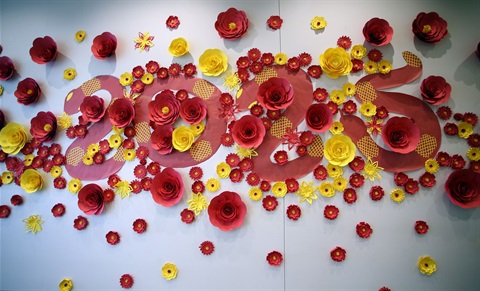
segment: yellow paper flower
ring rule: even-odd
[[[284,65],[286,64],[288,60],[288,56],[284,53],[280,52],[276,54],[274,58],[276,64],[280,65]]]
[[[328,176],[332,178],[336,178],[342,175],[343,175],[343,168],[340,166],[329,163],[327,166],[327,172]]]
[[[73,287],[73,283],[71,279],[67,278],[64,278],[59,284],[59,291],[70,291]]]
[[[173,133],[172,134],[172,144],[175,149],[181,152],[185,152],[185,151],[189,150],[195,140],[195,136],[192,130],[188,127],[182,125],[174,129]]]
[[[109,137],[108,142],[110,147],[112,148],[116,148],[120,147],[120,146],[123,142],[123,137],[119,134],[113,134]]]
[[[471,124],[461,121],[458,125],[458,136],[465,139],[469,137],[473,132],[473,128]]]
[[[146,73],[141,77],[141,81],[146,85],[151,85],[154,80],[154,76],[150,73]]]
[[[337,135],[341,134],[344,130],[344,127],[342,123],[338,121],[334,121],[336,122],[333,122],[329,129],[329,130],[332,134]]]
[[[381,74],[387,74],[391,71],[392,67],[392,64],[387,60],[381,60],[378,64],[378,69]]]
[[[228,67],[228,60],[226,54],[219,49],[208,49],[200,56],[198,66],[201,72],[202,71],[204,75],[209,76],[218,76],[222,73],[226,71]]]
[[[425,170],[428,172],[433,174],[433,173],[437,172],[439,168],[439,164],[438,163],[435,159],[430,158],[425,161]]]
[[[43,181],[42,177],[36,170],[32,169],[28,169],[24,171],[20,177],[20,185],[23,190],[27,193],[33,193],[39,190],[43,187]]]
[[[129,72],[124,72],[120,77],[119,81],[121,85],[126,87],[127,86],[131,85],[133,82],[133,75]]]
[[[332,90],[330,94],[330,98],[335,104],[340,105],[344,103],[346,98],[345,95],[342,90]]]
[[[32,165],[34,157],[36,156],[32,154],[29,154],[25,156],[24,160],[24,164],[25,166],[29,166]]]
[[[373,74],[378,72],[378,64],[376,62],[369,60],[364,63],[364,69],[367,74]]]
[[[333,184],[334,189],[340,192],[342,192],[346,189],[348,182],[343,176],[341,176],[334,179]]]
[[[192,124],[191,123],[190,128],[194,135],[196,137],[203,133],[205,126],[203,122],[201,122],[197,124]]]
[[[77,74],[76,70],[73,68],[67,68],[66,70],[65,68],[63,75],[64,79],[69,80],[69,81],[75,79],[75,78]]]
[[[221,162],[217,165],[216,170],[217,174],[219,177],[220,178],[228,178],[231,171],[231,169],[230,165],[225,162]]]
[[[288,190],[285,182],[281,181],[278,181],[272,185],[271,190],[276,197],[283,197],[287,194],[287,190]]]
[[[258,154],[255,150],[254,148],[244,148],[237,145],[234,145],[234,147],[236,150],[236,154],[241,158],[246,158],[246,157],[250,158],[254,156],[258,156]]]
[[[1,84],[0,86],[0,96],[2,96],[4,91],[4,88]]]
[[[176,265],[172,263],[166,263],[162,268],[162,277],[163,277],[167,280],[171,280],[176,278],[178,270],[177,269]]]
[[[125,128],[121,128],[117,127],[114,125],[113,124],[112,129],[115,134],[122,134],[124,132]],[[122,140],[123,142],[123,139]]]
[[[334,135],[325,143],[324,154],[325,157],[331,164],[341,166],[341,167],[345,166],[354,159],[356,150],[356,146],[348,136],[342,135]]]
[[[89,166],[93,164],[94,160],[93,162],[93,155],[89,155],[88,153],[83,156],[82,161],[85,165]]]
[[[313,182],[308,182],[302,181],[302,182],[296,194],[296,195],[300,197],[300,202],[304,202],[305,201],[309,203],[310,204],[312,204],[312,201],[318,198],[318,197],[315,192],[316,192],[316,188],[313,186]]]
[[[4,173],[3,171],[1,178],[2,184],[10,184],[13,180],[13,173],[9,171],[5,171]]]
[[[67,114],[64,111],[63,114],[61,116],[57,116],[57,124],[60,129],[64,130],[70,127],[72,123],[71,122],[71,117]]]
[[[365,116],[366,117],[370,117],[375,115],[376,113],[376,105],[374,105],[371,101],[367,101],[362,103],[359,110],[361,114]]]
[[[326,27],[327,26],[327,22],[324,17],[316,16],[311,20],[310,24],[311,28],[311,29],[316,30],[322,29]]]
[[[364,177],[372,181],[374,181],[376,178],[379,179],[381,178],[379,171],[383,170],[384,168],[378,166],[378,161],[374,162],[369,158],[368,158],[366,162],[362,173]]]
[[[87,148],[87,154],[92,156],[98,152],[99,152],[100,148],[99,144],[97,143],[92,143],[94,144],[90,144]]]
[[[436,270],[436,263],[434,259],[433,259],[429,256],[423,256],[418,259],[417,264],[418,267],[420,272],[423,274],[429,275],[433,274]]]
[[[249,197],[254,201],[258,201],[262,199],[263,197],[263,193],[259,187],[251,187],[249,191]]]
[[[356,59],[360,59],[359,60],[365,57],[367,53],[367,49],[363,45],[359,44],[361,45],[354,45],[351,50],[351,54],[352,58]]]
[[[84,40],[86,36],[86,32],[82,30],[78,30],[75,34],[75,40],[78,42],[83,42],[83,40]]]
[[[53,166],[50,171],[50,175],[54,178],[56,178],[62,175],[63,170],[62,169],[60,166]]]
[[[172,40],[168,50],[170,54],[176,57],[179,57],[185,54],[189,51],[189,45],[186,39],[185,39],[181,37]]]
[[[318,186],[318,190],[322,196],[327,197],[333,197],[335,194],[335,190],[332,184],[329,182],[324,181]]]
[[[41,232],[42,230],[41,224],[45,223],[44,222],[41,218],[41,216],[39,215],[32,215],[27,218],[23,220],[22,220],[25,224],[25,229],[27,233],[30,232],[32,232],[32,234],[36,234],[37,232]]]
[[[400,188],[395,188],[395,189],[391,191],[390,196],[392,200],[398,203],[401,203],[405,198],[405,192]]]
[[[352,82],[348,82],[344,84],[343,83],[342,89],[343,93],[347,96],[353,96],[356,92],[356,88],[355,84],[351,83]]]
[[[114,193],[118,195],[123,199],[124,198],[130,197],[130,194],[133,189],[132,188],[130,184],[126,181],[122,180],[122,181],[117,182],[114,187]]]
[[[17,154],[24,146],[29,139],[27,132],[24,127],[20,124],[13,122],[8,122],[0,131],[0,146],[5,153],[13,155]]]
[[[329,48],[319,57],[320,65],[324,73],[325,73],[331,78],[336,79],[339,77],[349,74],[353,67],[350,56],[344,49],[340,47],[334,48]]]
[[[474,147],[475,148],[470,148],[467,152],[467,157],[468,157],[470,161],[479,161],[480,159],[480,148]]]
[[[237,72],[233,73],[232,70],[228,70],[222,78],[224,80],[223,87],[224,87],[229,91],[231,92],[240,88],[241,82],[240,77],[239,79],[238,74]]]
[[[136,152],[135,149],[124,149],[123,154],[124,159],[127,161],[132,161],[134,160],[136,156]]]
[[[188,209],[194,211],[195,215],[196,216],[200,215],[202,211],[207,209],[209,204],[205,196],[200,193],[192,193],[192,198],[189,200],[187,200],[188,205]]]
[[[77,193],[81,188],[82,186],[82,184],[80,180],[76,178],[72,178],[67,184],[67,189],[73,194]]]
[[[149,32],[141,33],[140,31],[138,37],[135,37],[134,40],[135,44],[135,48],[138,48],[140,53],[141,52],[145,50],[145,51],[149,51],[150,48],[154,46],[153,40],[155,36],[151,36]]]
[[[214,178],[209,178],[211,179],[208,179],[205,185],[206,189],[211,192],[215,192],[219,190],[220,188],[220,181],[218,179]]]

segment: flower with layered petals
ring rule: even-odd
[[[275,16],[271,16],[267,19],[267,23],[268,27],[269,27],[274,30],[280,29],[282,25],[283,21],[283,20],[280,16],[276,15]]]
[[[351,188],[347,188],[346,190],[345,188],[343,195],[344,201],[348,203],[349,204],[353,204],[357,199],[357,194],[355,190],[356,189]]]
[[[32,46],[29,51],[32,61],[38,64],[45,64],[55,59],[57,55],[57,45],[55,41],[49,36],[39,37],[34,40]]]
[[[341,36],[337,41],[337,45],[340,47],[345,48],[343,49],[347,50],[351,47],[352,43],[350,37],[346,36]]]
[[[433,259],[429,256],[422,256],[421,258],[420,256],[417,262],[417,266],[419,270],[422,274],[428,275],[432,275],[436,270],[436,263],[434,259]]]
[[[147,227],[147,224],[145,220],[140,218],[138,219],[137,219],[133,222],[133,226],[132,226],[134,231],[140,234],[146,231]]]
[[[203,255],[211,255],[213,253],[215,248],[213,243],[210,241],[205,241],[200,244],[199,248]]]
[[[10,207],[7,205],[0,205],[0,219],[8,218],[9,214],[10,216],[11,211]]]
[[[377,46],[381,46],[389,44],[393,36],[393,29],[386,20],[375,17],[369,20],[364,26],[362,31],[366,41],[371,44]]]
[[[154,36],[151,36],[149,32],[144,33],[140,32],[139,32],[137,37],[134,38],[135,48],[139,50],[139,52],[145,51],[149,51],[150,48],[154,46],[153,39],[154,41]]]
[[[30,78],[25,78],[25,79],[19,82],[17,86],[17,88],[14,92],[15,97],[17,98],[17,102],[24,105],[29,105],[37,102],[38,98],[40,97],[41,91],[41,90],[38,84],[34,79]]]
[[[280,252],[276,251],[271,251],[273,252],[268,253],[266,259],[269,264],[270,265],[276,267],[280,266],[283,261],[283,256]]]
[[[67,68],[66,70],[65,68],[63,75],[64,79],[65,79],[69,81],[73,80],[73,78],[74,80],[77,74],[76,70],[73,68]]]
[[[218,164],[216,168],[217,176],[218,174],[219,178],[225,178],[229,177],[231,170],[232,170],[229,164],[225,162],[222,162]]]
[[[322,196],[327,197],[333,197],[335,194],[335,190],[332,184],[333,183],[327,182],[325,181],[320,184],[320,186],[318,186],[318,190]]]
[[[59,290],[62,291],[70,291],[73,287],[73,283],[71,279],[65,278],[59,284]]]
[[[166,125],[162,126],[157,126],[151,135],[150,142],[152,148],[162,155],[171,153],[172,149],[173,149],[172,138],[172,134],[174,129],[173,126],[169,125]]]
[[[209,204],[205,196],[200,193],[192,193],[192,198],[188,200],[187,199],[188,209],[194,211],[195,215],[198,216],[204,210],[206,210]]]
[[[350,56],[344,49],[340,47],[334,48],[329,48],[319,57],[320,65],[324,73],[326,73],[330,78],[335,79],[342,76],[349,74],[352,69],[353,65],[350,60]]]
[[[97,184],[92,183],[88,184],[81,188],[78,194],[78,206],[85,214],[90,215],[94,214],[97,215],[102,214],[104,207],[103,189]]]
[[[310,28],[313,30],[319,30],[324,28],[327,26],[327,22],[324,17],[316,16],[310,21]]]
[[[262,190],[258,187],[251,187],[248,193],[249,197],[254,201],[258,201],[263,198],[263,194]]]
[[[333,115],[326,104],[322,103],[316,103],[309,106],[306,113],[306,124],[308,128],[312,131],[321,133],[327,131],[330,127],[333,122]]]
[[[184,189],[183,181],[181,175],[177,171],[172,168],[165,168],[162,172],[158,174],[153,178],[152,185],[150,191],[155,202],[162,205],[166,207],[170,207],[178,203],[181,199],[183,195]]]
[[[371,227],[368,223],[364,222],[361,222],[356,225],[356,231],[358,236],[362,238],[369,238],[373,231]]]
[[[277,197],[283,197],[287,194],[288,190],[286,183],[282,181],[278,181],[273,184],[271,189],[272,189],[273,194]]]
[[[87,218],[84,217],[79,215],[75,220],[74,218],[74,228],[78,229],[76,230],[82,230],[84,229],[88,226],[88,222]]]
[[[333,220],[337,218],[339,213],[339,209],[336,206],[332,205],[326,205],[324,209],[324,217],[330,220]]]
[[[278,204],[278,201],[276,197],[274,196],[268,195],[262,199],[262,204],[263,208],[267,211],[273,211],[277,208]]]
[[[287,80],[283,78],[272,77],[267,80],[260,85],[257,94],[257,99],[261,105],[265,108],[272,110],[276,110],[283,109],[287,108],[293,101],[294,95],[293,88]]]
[[[340,262],[345,260],[346,256],[346,250],[338,246],[331,250],[330,254],[333,261]]]
[[[181,221],[187,224],[188,224],[192,223],[195,219],[195,215],[193,211],[188,209],[184,209],[180,214],[181,218]]]
[[[380,186],[374,186],[370,189],[369,193],[370,197],[373,201],[378,201],[382,199],[385,193],[384,192],[383,188]]]
[[[106,235],[106,240],[109,244],[114,245],[118,244],[120,241],[120,236],[118,232],[113,231],[109,231]]]
[[[171,29],[176,29],[180,25],[180,21],[177,16],[174,16],[172,15],[168,17],[166,21],[166,26]]]
[[[20,185],[23,190],[27,193],[33,193],[37,191],[38,190],[42,189],[43,185],[43,179],[42,177],[36,170],[32,169],[27,169],[21,174],[20,179]]]
[[[52,207],[51,211],[54,217],[58,217],[63,216],[63,215],[65,212],[65,206],[61,203],[57,203]]]
[[[172,133],[172,144],[175,149],[181,152],[184,152],[190,149],[192,145],[195,140],[195,136],[192,130],[188,127],[182,125],[174,129]]]
[[[182,37],[180,37],[172,40],[168,49],[169,53],[173,56],[178,57],[182,56],[189,52],[189,45],[186,39]]]
[[[381,60],[378,64],[378,69],[381,74],[387,74],[391,71],[392,67],[392,64],[387,60]]]
[[[134,281],[133,277],[129,274],[123,274],[119,280],[120,284],[121,287],[125,289],[129,289],[133,286],[134,282]]]
[[[1,81],[5,81],[12,77],[15,70],[14,64],[12,60],[9,57],[5,56],[1,56],[0,59],[0,79]]]
[[[212,199],[208,208],[208,213],[210,221],[213,225],[219,228],[223,231],[230,231],[236,228],[239,228],[243,223],[247,210],[245,204],[242,200],[240,196],[235,192],[228,191],[224,191]]]
[[[470,161],[479,161],[480,159],[480,148],[469,148],[467,152],[467,157],[468,157]]]
[[[20,124],[13,122],[8,122],[0,131],[0,146],[3,152],[7,154],[15,155],[20,152],[25,145],[29,139],[27,132],[24,127]]]
[[[228,67],[228,60],[226,54],[219,49],[206,49],[200,57],[198,62],[198,66],[200,70],[204,75],[209,76],[218,76],[222,73],[226,71]]]
[[[110,105],[108,109],[108,116],[111,123],[115,126],[119,128],[124,128],[130,124],[133,120],[135,116],[135,111],[133,101],[127,98],[116,98]]]
[[[364,69],[367,74],[374,74],[378,72],[379,68],[378,63],[374,62],[370,60],[369,60],[364,63]]]
[[[473,126],[470,124],[466,122],[463,121],[458,124],[458,135],[459,137],[467,139],[472,133],[473,135]]]
[[[86,31],[82,30],[78,30],[75,34],[75,40],[80,43],[81,41],[82,43],[86,36]]]
[[[199,97],[189,98],[184,100],[181,104],[179,112],[180,115],[184,121],[190,124],[197,124],[201,122],[205,118],[207,114],[207,106],[204,100]]]
[[[107,58],[114,54],[116,50],[117,46],[117,39],[114,35],[109,32],[103,32],[102,34],[98,35],[94,38],[93,43],[91,47],[91,50],[95,58],[102,60]]]
[[[470,169],[463,169],[452,172],[445,182],[445,189],[450,200],[456,205],[463,208],[471,208],[480,206],[480,173],[477,173]]]
[[[312,204],[312,201],[318,198],[318,197],[315,193],[317,189],[313,186],[313,182],[308,182],[302,181],[302,182],[296,194],[300,197],[300,202],[302,202],[306,201],[310,204]]]
[[[412,31],[416,37],[422,41],[429,43],[435,44],[439,42],[448,35],[447,22],[442,18],[435,12],[426,13],[421,11],[416,17],[412,23]]]
[[[27,218],[23,220],[26,232],[30,232],[33,234],[35,234],[42,231],[42,226],[41,226],[44,222],[41,218],[41,216],[39,215],[32,215]]]
[[[47,142],[51,141],[54,137],[56,133],[57,127],[57,121],[56,116],[51,112],[39,111],[35,117],[31,119],[31,123],[30,132],[35,139],[40,142]]]
[[[166,263],[162,268],[162,277],[166,279],[167,280],[172,280],[176,278],[178,271],[178,270],[175,264],[171,263]]]
[[[261,144],[266,133],[266,131],[260,118],[250,115],[245,115],[235,122],[232,129],[232,136],[234,140],[240,147],[245,148],[256,148]]]
[[[243,36],[247,32],[249,25],[249,21],[245,12],[231,7],[226,11],[219,14],[216,21],[214,26],[218,33],[220,37],[225,39],[234,40]]]
[[[301,215],[301,209],[298,205],[292,204],[287,207],[287,209],[286,213],[288,218],[295,221],[299,219]]]
[[[415,223],[415,230],[417,233],[422,235],[427,233],[429,228],[428,224],[424,221],[420,220],[417,220]]]
[[[324,156],[332,165],[336,165],[342,167],[347,165],[354,159],[356,150],[356,146],[348,136],[342,135],[334,135],[325,143]]]
[[[390,194],[391,199],[395,202],[400,203],[405,199],[405,191],[400,188],[396,188],[392,190]]]
[[[413,121],[413,120],[407,117],[395,117],[390,118],[386,124],[382,128],[382,138],[384,142],[392,151],[397,152],[402,154],[406,154],[414,150],[417,146],[420,141],[421,136],[420,131],[418,127]]]
[[[452,88],[450,84],[445,81],[444,77],[431,75],[423,80],[420,87],[421,95],[424,101],[430,104],[434,105],[438,105],[443,103],[449,100]]]

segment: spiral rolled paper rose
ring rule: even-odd
[[[193,130],[188,127],[182,125],[174,129],[172,133],[172,144],[175,149],[181,152],[184,152],[190,149],[192,145],[195,140],[195,135],[193,131]]]
[[[170,207],[178,203],[181,199],[183,195],[184,190],[184,186],[182,178],[180,174],[172,168],[168,167],[161,172],[156,175],[153,179],[150,191],[155,202],[161,205],[166,207]]]
[[[278,110],[287,108],[294,101],[293,89],[289,82],[283,78],[272,77],[267,80],[260,85],[257,94],[257,99],[261,105],[265,108],[272,110]]]
[[[30,78],[25,78],[25,79],[19,82],[17,86],[17,89],[13,92],[17,99],[17,102],[24,105],[29,105],[36,102],[41,94],[41,90],[38,84],[34,79]]]
[[[112,124],[118,128],[124,128],[131,123],[135,116],[135,111],[134,106],[131,100],[127,98],[116,98],[111,104],[108,109],[108,116]]]
[[[104,208],[104,200],[103,191],[101,187],[96,184],[92,183],[86,185],[79,190],[78,195],[78,206],[80,210],[82,210],[85,214],[90,215],[95,214],[93,215],[98,215],[102,213]]]
[[[1,56],[0,59],[0,79],[1,81],[5,81],[9,79],[13,74],[15,69],[13,61],[8,57],[6,56]]]
[[[307,127],[312,131],[320,133],[327,131],[333,123],[333,115],[331,111],[326,104],[322,103],[317,103],[310,105],[306,112],[306,116],[305,118]]]
[[[99,35],[98,35],[94,38],[92,46],[91,45],[91,50],[95,58],[102,60],[107,58],[114,54],[116,50],[117,44],[117,39],[114,35],[109,32],[105,32]]]
[[[325,143],[324,154],[325,158],[333,165],[342,167],[347,165],[355,158],[356,150],[356,146],[348,136],[342,135],[334,135]]]
[[[363,34],[367,42],[375,46],[381,46],[389,44],[393,36],[393,29],[386,20],[378,18],[372,18],[364,25],[363,30]]]
[[[57,44],[50,36],[46,36],[42,38],[40,37],[35,39],[32,46],[29,51],[32,61],[38,64],[44,64],[49,62],[55,59],[57,55]]]
[[[189,45],[186,39],[181,37],[172,40],[170,45],[168,49],[169,52],[172,56],[179,57],[189,52]]]
[[[435,44],[448,35],[447,22],[442,18],[435,12],[426,13],[421,11],[416,17],[412,23],[412,31],[419,40],[426,42]]]
[[[184,121],[190,124],[197,124],[201,122],[205,118],[207,114],[207,107],[205,101],[199,97],[195,97],[191,98],[188,98],[181,102],[180,111],[180,115]]]
[[[159,153],[163,155],[171,153],[173,148],[172,141],[172,135],[174,128],[170,125],[166,125],[162,126],[157,126],[151,134],[150,143],[153,149],[154,149]]]
[[[452,203],[462,208],[474,208],[480,206],[480,173],[475,172],[470,169],[463,169],[452,172],[445,182],[445,190]]]
[[[219,14],[216,21],[214,26],[218,33],[221,38],[233,40],[241,37],[247,32],[249,25],[249,21],[245,12],[232,7],[226,11]]]
[[[451,92],[451,86],[443,77],[439,76],[432,76],[434,75],[428,77],[422,81],[420,89],[423,100],[430,104],[434,105],[438,105],[443,103],[449,100]]]
[[[235,122],[231,130],[233,139],[240,147],[245,148],[255,148],[259,146],[262,142],[266,133],[266,130],[261,119],[257,117],[250,115],[245,115]]]
[[[154,100],[149,102],[148,106],[149,112],[149,119],[158,125],[162,125],[173,124],[177,120],[180,115],[180,102],[175,96],[173,92],[169,90],[163,90],[160,94],[156,95]]]
[[[228,67],[228,59],[225,53],[224,53],[219,49],[207,49],[199,58],[198,66],[201,72],[207,76],[217,76],[226,71]]]
[[[402,154],[406,154],[414,150],[417,146],[420,140],[421,135],[418,126],[410,118],[404,117],[395,117],[390,118],[387,122],[382,128],[382,138],[384,142],[392,151],[397,152]]]
[[[89,96],[85,97],[80,105],[80,112],[82,113],[82,117],[85,122],[97,122],[101,120],[104,115],[106,111],[106,110],[104,106],[104,100],[98,96],[92,95],[93,96]]]
[[[209,205],[208,209],[208,213],[210,221],[213,225],[217,227],[223,231],[230,231],[234,229],[238,228],[243,224],[244,220],[247,210],[246,206],[239,195],[235,192],[225,191],[220,194],[212,199]]]
[[[43,181],[42,177],[36,170],[32,169],[28,169],[24,171],[20,177],[20,185],[23,190],[27,193],[33,193],[39,190],[43,187]]]
[[[328,48],[324,53],[320,55],[319,59],[322,70],[327,75],[331,78],[336,79],[339,77],[349,74],[353,67],[353,63],[352,62],[349,54],[344,49],[340,47],[334,48]]]
[[[28,142],[29,138],[25,129],[22,125],[14,122],[11,122],[6,124],[0,131],[0,146],[3,152],[7,154],[11,154],[14,155],[21,151],[27,142]]]

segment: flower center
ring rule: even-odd
[[[432,29],[430,25],[424,25],[422,31],[424,33],[430,33]]]
[[[229,23],[229,29],[232,30],[233,30],[237,27],[235,23],[234,22],[230,22],[232,23]]]
[[[28,95],[30,95],[34,92],[33,91],[32,89],[28,89],[27,92]]]
[[[52,126],[49,124],[45,124],[43,129],[45,130],[43,131],[50,132],[52,130]]]
[[[162,114],[168,114],[170,111],[170,109],[166,106],[162,108]]]

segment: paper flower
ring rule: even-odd
[[[87,218],[84,217],[79,215],[75,220],[74,218],[74,228],[78,229],[76,230],[81,230],[85,229],[88,225],[88,221]]]
[[[119,280],[120,286],[125,289],[129,289],[133,286],[134,282],[134,281],[133,277],[129,274],[123,274]]]
[[[368,223],[364,222],[361,222],[356,225],[356,231],[358,236],[362,238],[369,238],[373,231],[371,227]]]
[[[20,152],[27,142],[29,138],[25,129],[22,125],[14,122],[8,122],[0,131],[0,146],[3,152],[7,154],[15,155]]]
[[[109,231],[106,235],[106,240],[109,244],[114,245],[118,244],[120,241],[120,234],[119,236],[118,232],[113,231]]]
[[[115,126],[119,128],[124,128],[130,124],[133,120],[135,116],[134,104],[131,99],[125,98],[115,98],[108,108],[108,116],[111,123]]]
[[[347,50],[351,47],[352,43],[350,37],[346,36],[342,36],[338,38],[337,43],[338,46],[344,48],[346,50]]]
[[[224,53],[219,49],[208,49],[199,57],[198,66],[201,72],[207,76],[217,76],[226,71],[228,67],[228,59],[225,53]]]
[[[357,199],[357,194],[355,190],[356,189],[351,188],[347,188],[344,190],[343,197],[345,202],[349,204],[353,204]]]
[[[298,205],[292,204],[287,207],[286,213],[288,218],[295,221],[299,219],[301,215],[301,209]]]
[[[405,191],[400,188],[396,188],[392,190],[390,194],[390,198],[395,202],[400,203],[405,199]]]
[[[280,252],[276,251],[271,251],[273,252],[268,253],[266,257],[266,259],[269,264],[270,265],[276,267],[280,266],[283,261],[283,256]]]
[[[318,190],[322,196],[327,197],[333,197],[335,194],[335,190],[331,182],[322,182],[318,188]]]
[[[114,35],[109,32],[103,32],[102,34],[98,35],[94,38],[93,43],[91,47],[91,50],[95,58],[102,60],[107,58],[114,54],[116,50],[117,46],[117,39]]]
[[[148,111],[149,119],[158,125],[162,125],[173,124],[177,120],[180,115],[180,103],[171,90],[163,90],[160,94],[156,95],[154,100],[150,101],[148,105],[149,113]]]
[[[378,63],[377,63],[373,61],[369,60],[364,63],[364,69],[367,74],[374,74],[378,72],[379,70]]]
[[[326,205],[324,209],[324,217],[330,220],[332,220],[336,219],[339,213],[339,209],[336,206],[332,205]]]
[[[193,211],[185,208],[180,214],[181,218],[181,221],[187,224],[188,224],[192,223],[195,219],[195,215]]]
[[[170,125],[165,125],[161,126],[157,126],[152,133],[150,139],[150,143],[153,149],[157,151],[159,153],[163,155],[168,154],[172,151],[173,147],[172,140],[172,135],[174,128]]]
[[[316,16],[310,21],[310,26],[312,30],[318,30],[323,29],[327,26],[327,22],[324,17]]]
[[[174,129],[172,133],[172,144],[175,149],[181,152],[185,152],[185,151],[189,150],[195,140],[195,136],[192,130],[188,127],[182,125]]]
[[[330,162],[330,164],[342,167],[347,165],[354,159],[356,150],[356,146],[348,136],[342,135],[334,135],[325,143],[324,154],[325,158]]]
[[[29,51],[32,61],[38,64],[44,64],[49,62],[55,59],[57,55],[57,45],[55,41],[49,36],[39,37],[34,40],[32,46]]]
[[[326,73],[330,78],[335,79],[342,76],[349,74],[352,69],[353,65],[350,60],[350,56],[344,49],[340,47],[334,48],[329,48],[319,57],[320,65],[324,73]]]
[[[41,218],[41,216],[39,215],[32,215],[27,218],[21,221],[25,223],[25,228],[26,232],[30,232],[33,234],[35,234],[42,231],[42,226],[41,226],[44,222]]]
[[[254,201],[258,201],[263,198],[263,194],[262,190],[258,187],[251,187],[248,193],[249,197]]]
[[[425,221],[419,220],[415,222],[415,226],[414,227],[416,232],[421,235],[426,234],[429,228],[428,224]]]
[[[104,100],[97,96],[93,95],[91,96],[87,96],[85,97],[80,105],[80,110],[82,114],[82,119],[86,122],[97,122],[101,120],[104,115],[106,111],[105,107],[104,106]]]
[[[180,21],[177,16],[174,16],[172,15],[168,17],[166,21],[166,26],[171,29],[176,29],[180,25]]]
[[[211,255],[213,253],[215,248],[213,243],[210,241],[205,241],[200,244],[199,248],[203,255]]]
[[[179,57],[189,52],[189,45],[186,39],[181,37],[172,40],[168,49],[168,51],[172,56]]]
[[[383,188],[380,186],[372,186],[369,192],[370,198],[374,201],[378,201],[382,199],[385,193],[384,192]]]
[[[38,99],[41,93],[41,90],[38,84],[34,79],[30,78],[26,78],[18,83],[17,88],[14,92],[15,97],[17,98],[17,102],[24,105],[29,105],[35,103]]]
[[[367,54],[367,48],[360,44],[359,45],[355,45],[353,46],[351,51],[351,55],[353,59],[360,60],[366,56]]]
[[[448,35],[447,22],[442,18],[435,12],[426,13],[421,11],[412,22],[412,31],[418,39],[425,42],[435,44]]]
[[[250,115],[245,115],[235,122],[231,130],[233,139],[240,147],[245,148],[256,148],[261,144],[266,133],[266,131],[260,118]]]
[[[397,152],[402,154],[406,154],[414,150],[417,146],[420,140],[421,135],[418,126],[410,118],[404,117],[391,117],[387,122],[382,128],[382,138],[385,143],[392,151]]]
[[[212,199],[208,208],[208,213],[210,221],[213,225],[217,227],[223,231],[230,231],[234,229],[238,228],[243,224],[244,220],[247,210],[246,206],[239,195],[235,192],[228,191],[224,191]]]
[[[188,209],[194,211],[195,215],[196,216],[200,215],[200,213],[204,210],[206,210],[209,204],[205,196],[200,193],[192,193],[192,198],[188,200],[187,199]]]
[[[176,278],[178,270],[177,269],[176,265],[172,263],[166,263],[162,268],[162,277],[163,277],[167,280],[171,280]]]
[[[71,279],[67,278],[64,278],[59,284],[59,290],[62,291],[70,291],[73,287],[73,283]]]
[[[247,32],[249,25],[249,21],[245,12],[232,7],[226,11],[219,14],[216,21],[214,26],[218,33],[220,37],[225,39],[234,40],[243,36]]]
[[[57,120],[55,116],[52,112],[45,112],[41,111],[37,113],[36,117],[32,118],[30,122],[31,123],[30,132],[34,138],[40,142],[47,142],[51,141],[54,137],[56,133],[57,125]]]
[[[294,95],[293,88],[287,80],[283,78],[272,77],[267,80],[260,85],[257,94],[257,99],[261,105],[265,108],[272,110],[276,110],[283,109],[287,108],[293,101]]]
[[[273,211],[277,208],[278,204],[278,201],[276,197],[275,196],[267,195],[262,200],[262,204],[263,208],[267,211]]]
[[[331,255],[331,259],[337,262],[340,262],[345,260],[346,256],[346,250],[338,246],[331,250],[330,255]]]
[[[94,214],[98,215],[102,213],[104,208],[103,191],[101,187],[94,183],[90,183],[92,184],[88,184],[81,188],[78,194],[78,205],[79,209],[83,211],[85,214],[90,215]]]
[[[333,122],[333,115],[326,104],[322,103],[316,103],[309,106],[306,112],[305,117],[307,127],[312,131],[320,133],[328,130]]]
[[[75,40],[80,43],[80,42],[84,42],[82,41],[84,40],[86,36],[86,32],[82,30],[78,30],[75,34]]]
[[[153,39],[154,41],[154,36],[151,36],[149,32],[144,33],[140,32],[139,32],[137,37],[134,38],[135,48],[135,49],[139,49],[139,52],[145,51],[149,52],[150,48],[154,46]]]
[[[275,16],[271,16],[267,19],[267,23],[268,27],[274,30],[280,29],[282,25],[283,21],[283,20],[280,16],[276,15]]]
[[[392,67],[392,64],[387,60],[380,60],[382,61],[378,62],[378,69],[381,74],[387,74],[391,71]]]
[[[180,106],[179,113],[183,120],[189,124],[197,124],[201,122],[205,118],[207,114],[207,106],[204,100],[199,97],[195,97],[191,98],[188,98],[182,101]]]
[[[313,182],[308,182],[302,181],[297,193],[296,193],[300,198],[300,202],[304,202],[305,201],[309,203],[310,204],[312,204],[312,201],[317,199],[318,197],[315,192],[316,192],[316,187],[313,186]]]
[[[14,64],[12,60],[9,57],[5,56],[1,56],[0,59],[0,79],[1,81],[5,81],[12,77],[15,70]]]
[[[445,190],[452,203],[462,208],[474,208],[480,206],[480,173],[477,173],[470,169],[462,169],[453,172],[450,174],[445,183]]]
[[[144,233],[146,231],[147,227],[147,223],[144,219],[138,218],[140,219],[136,219],[133,223],[133,230],[139,234]]]
[[[443,103],[449,100],[451,92],[451,86],[443,77],[439,76],[435,76],[431,75],[422,81],[420,89],[423,100],[430,104],[434,105],[438,105]]]
[[[181,199],[183,195],[184,189],[183,181],[181,175],[177,171],[172,168],[165,168],[162,172],[156,175],[153,179],[152,186],[150,191],[155,202],[165,207],[170,207],[178,203]]]
[[[73,68],[67,68],[66,70],[65,68],[63,75],[64,79],[69,80],[69,81],[75,79],[77,73],[75,69]]]
[[[13,206],[17,206],[23,204],[23,200],[22,196],[21,196],[17,194],[16,194],[11,197],[10,201]]]
[[[381,46],[389,44],[393,36],[393,29],[386,20],[375,17],[369,20],[364,26],[362,31],[366,41],[371,44],[377,46]]]
[[[34,169],[27,169],[21,174],[20,179],[20,185],[23,190],[27,193],[33,193],[37,191],[38,190],[42,189],[43,185],[43,179],[41,175]]]
[[[422,256],[421,258],[420,256],[417,262],[417,266],[419,270],[422,274],[428,275],[432,275],[436,270],[436,262],[429,256]]]
[[[57,203],[52,207],[51,211],[54,217],[58,217],[63,216],[63,215],[65,212],[65,206],[61,203]]]
[[[0,205],[0,219],[8,218],[9,214],[10,216],[11,211],[10,207],[7,205]]]

